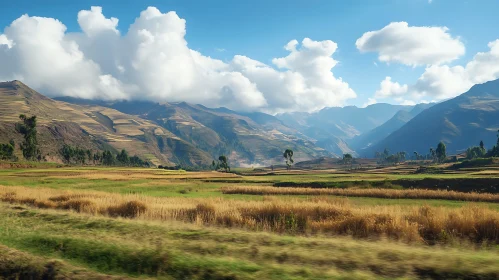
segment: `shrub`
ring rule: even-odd
[[[145,212],[147,209],[146,205],[144,203],[137,201],[130,201],[125,203],[124,203],[117,206],[112,206],[108,207],[107,212],[111,217],[112,217],[134,218]]]

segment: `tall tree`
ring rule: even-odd
[[[291,166],[294,162],[293,157],[294,152],[290,149],[286,149],[284,153],[283,152],[283,156],[286,160],[287,169],[289,170]]]
[[[125,149],[121,149],[123,150],[116,156],[117,161],[122,165],[128,165],[130,160],[127,151]]]
[[[227,172],[230,171],[230,167],[228,163],[227,157],[225,155],[221,155],[220,157],[219,155],[219,167],[224,169],[226,173]]]
[[[24,158],[28,160],[41,160],[41,154],[38,145],[37,136],[37,132],[36,128],[37,124],[36,116],[28,117],[22,113],[19,117],[21,122],[16,124],[16,131],[22,134],[25,140],[21,143],[20,147],[23,153]]]
[[[343,156],[343,164],[352,164],[353,158],[351,154],[349,153],[345,154]]]
[[[441,162],[445,160],[446,156],[446,144],[441,141],[438,145],[436,151],[436,156],[439,162]]]

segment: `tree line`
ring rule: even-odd
[[[498,131],[496,143],[491,149],[487,150],[486,149],[483,141],[480,141],[479,145],[478,146],[474,146],[467,148],[466,153],[466,158],[470,160],[472,159],[481,158],[499,157],[499,129]]]
[[[78,147],[74,147],[70,145],[64,144],[64,145],[60,152],[66,164],[79,164],[83,165],[87,163],[92,163],[95,165],[101,164],[107,166],[122,166],[143,167],[147,167],[151,165],[148,162],[143,160],[137,156],[129,156],[127,151],[124,149],[119,153],[115,155],[110,151],[106,150],[102,152],[94,152],[88,149],[83,149]]]
[[[414,150],[412,159],[417,160],[430,160],[434,162],[444,162],[447,156],[446,151],[446,145],[442,141],[438,143],[436,150],[432,146],[429,150],[429,153],[425,155],[421,154]],[[380,164],[386,163],[395,164],[406,161],[408,154],[404,151],[398,152],[391,154],[389,150],[386,147],[383,152],[376,151],[374,156]]]

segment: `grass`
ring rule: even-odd
[[[234,187],[225,187],[221,189],[224,194],[239,194],[262,195],[296,195],[319,196],[328,195],[354,197],[370,197],[390,199],[433,199],[454,200],[463,201],[486,202],[499,202],[499,194],[481,193],[468,193],[452,191],[411,189],[402,190],[390,189],[377,189],[371,188],[367,189],[361,188],[339,189],[302,188],[249,186],[241,187],[236,186]]]
[[[128,278],[191,279],[493,279],[499,278],[499,205],[496,194],[430,190],[408,190],[395,183],[400,180],[420,183],[437,181],[469,184],[499,181],[499,172],[493,168],[484,170],[470,169],[449,171],[443,174],[409,174],[407,169],[395,168],[358,172],[304,171],[278,172],[274,175],[264,175],[243,170],[240,175],[212,172],[189,172],[133,168],[57,168],[37,167],[26,169],[0,169],[0,279],[8,274],[18,278],[49,279],[124,279]],[[271,187],[278,183],[309,186],[313,184],[330,186],[329,188]]]
[[[96,215],[166,221],[175,220],[205,225],[242,228],[258,231],[283,232],[295,234],[315,234],[320,233],[338,235],[348,235],[361,238],[378,238],[385,236],[398,240],[411,242],[442,243],[463,239],[474,242],[488,241],[494,244],[499,243],[499,212],[484,206],[471,205],[461,209],[440,208],[427,206],[419,207],[379,206],[353,206],[345,199],[314,197],[303,200],[281,200],[277,197],[268,197],[261,201],[232,200],[220,198],[190,198],[168,197],[158,198],[147,196],[114,194],[105,192],[73,191],[60,192],[52,189],[0,186],[0,201],[28,205],[39,208],[47,208],[69,210]],[[245,188],[257,194],[260,189]]]
[[[93,273],[122,275],[126,277],[139,276],[172,279],[378,279],[457,278],[494,279],[499,276],[499,270],[496,265],[499,260],[499,255],[495,251],[458,248],[447,248],[407,245],[384,240],[376,241],[358,241],[345,238],[310,237],[297,237],[193,226],[180,223],[158,223],[84,216],[80,214],[65,214],[48,210],[40,210],[0,207],[0,241],[14,250],[22,250],[31,256],[48,260],[56,258],[67,264]]]

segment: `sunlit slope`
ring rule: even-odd
[[[38,117],[40,140],[43,153],[54,160],[58,157],[58,150],[66,143],[92,149],[112,149],[116,150],[125,149],[131,154],[136,154],[156,164],[172,164],[177,163],[198,165],[210,163],[210,158],[206,153],[177,137],[166,129],[138,117],[125,114],[113,109],[99,106],[82,106],[53,100],[40,94],[18,81],[0,83],[0,141],[5,142],[12,138],[20,140],[19,136],[14,131],[14,125],[18,120],[19,114],[35,115]]]

